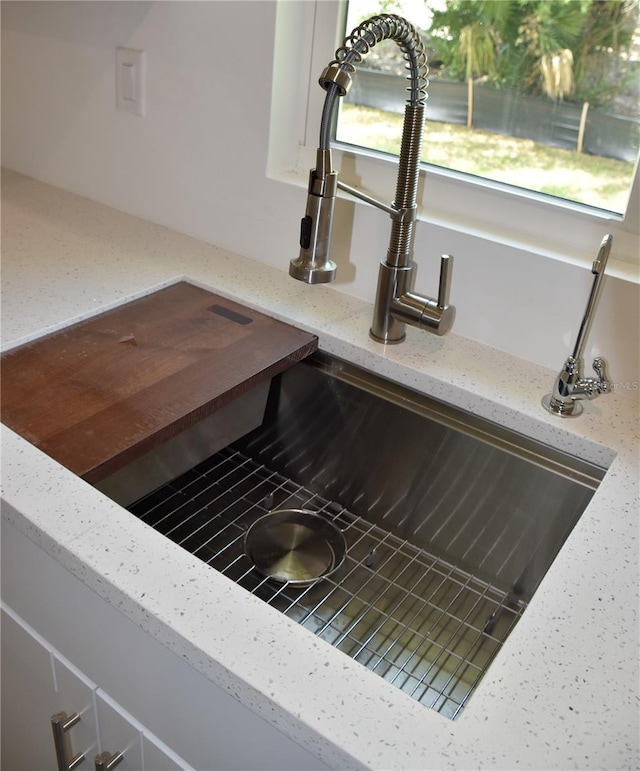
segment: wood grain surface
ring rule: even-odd
[[[1,407],[2,422],[87,481],[96,482],[164,442],[260,383],[291,366],[317,349],[317,337],[182,281],[134,301],[2,354],[1,369],[2,392]]]

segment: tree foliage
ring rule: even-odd
[[[630,47],[638,21],[638,0],[446,0],[445,8],[434,11],[430,37],[430,44],[449,76],[456,78],[482,77],[497,86],[512,87],[531,94],[546,94],[554,98],[565,98],[575,92],[576,98],[603,101],[602,96],[611,96],[616,87],[621,85],[620,73],[612,72],[618,62],[624,61],[622,54]]]

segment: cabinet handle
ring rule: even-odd
[[[68,731],[81,720],[79,713],[74,713],[68,717],[66,712],[62,711],[53,715],[51,719],[58,770],[59,771],[71,771],[85,759],[84,753],[78,753],[74,758],[71,746],[71,740]]]
[[[94,761],[95,765],[95,771],[110,771],[113,769],[123,760],[124,756],[122,752],[119,752],[113,755],[106,751],[95,757]]]

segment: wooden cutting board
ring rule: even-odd
[[[318,348],[316,337],[183,281],[2,354],[1,367],[1,421],[75,473],[92,483],[100,480],[211,414],[258,384],[293,365]]]

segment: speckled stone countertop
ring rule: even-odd
[[[322,286],[312,287],[291,281],[284,270],[277,270],[6,171],[3,176],[2,309],[3,348],[8,348],[184,278],[317,334],[321,349],[610,469],[522,617],[459,719],[451,721],[426,708],[270,608],[139,521],[6,428],[2,428],[3,515],[99,595],[221,687],[334,768],[415,769],[596,769],[638,768],[638,756],[638,481],[640,477],[637,394],[616,392],[588,404],[580,419],[563,421],[543,413],[539,399],[549,388],[555,373],[452,334],[442,339],[410,329],[404,345],[385,348],[368,340],[370,305]]]

